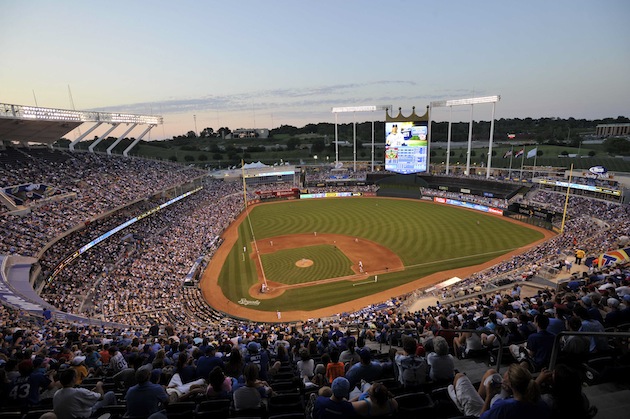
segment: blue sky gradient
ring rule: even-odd
[[[335,121],[330,107],[356,105],[391,105],[410,114],[412,105],[422,110],[433,100],[501,94],[496,110],[496,118],[554,117],[595,119],[630,115],[630,3],[626,0],[493,1],[331,0],[209,1],[4,1],[0,6],[0,102],[71,109],[68,85],[76,108],[164,115],[165,124],[151,131],[151,140],[194,131],[194,114],[199,127],[261,128]],[[475,120],[490,120],[491,106],[475,106]],[[454,108],[454,120],[469,120],[469,108]],[[384,120],[383,113],[356,115],[357,121]],[[435,120],[447,120],[447,110],[436,110]],[[352,115],[340,115],[340,122],[352,122]]]

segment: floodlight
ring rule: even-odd
[[[444,107],[470,105],[488,103],[495,103],[500,101],[500,96],[496,95],[495,96],[479,97],[473,98],[459,99],[451,100],[435,101],[430,103],[431,108]]]
[[[336,107],[332,108],[332,113],[356,112],[368,112],[375,111],[377,110],[376,106],[370,105],[372,106],[360,106],[340,107]]]

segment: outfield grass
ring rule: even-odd
[[[250,220],[257,240],[281,235],[317,232],[348,235],[377,242],[398,254],[405,266],[405,271],[379,275],[378,283],[355,287],[348,281],[290,290],[274,300],[262,300],[257,309],[268,311],[281,310],[311,310],[362,297],[397,286],[436,272],[482,263],[542,238],[542,233],[502,219],[477,212],[420,201],[379,198],[343,198],[333,199],[291,201],[256,206],[251,213]],[[252,237],[249,224],[246,220],[239,226],[239,239],[228,257],[219,278],[219,284],[227,298],[235,302],[244,297],[249,299],[248,290],[257,280],[254,262],[247,257],[243,258],[243,246],[249,246]],[[315,252],[309,249],[309,258],[329,258],[327,251]],[[291,273],[292,281],[304,282],[323,278],[319,272],[317,277],[295,279]],[[290,256],[283,262],[288,270],[301,255],[292,260]],[[324,262],[343,265],[349,263],[342,260],[336,261]],[[269,270],[282,271],[281,267],[269,265]],[[267,260],[262,259],[267,273]],[[299,249],[295,249],[296,255],[301,254]]]

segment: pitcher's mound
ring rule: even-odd
[[[312,260],[303,258],[305,259],[298,260],[295,264],[297,267],[304,268],[312,266],[314,262]]]

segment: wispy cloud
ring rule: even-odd
[[[375,97],[367,92],[368,88],[388,85],[393,86],[416,86],[416,82],[400,80],[382,80],[366,83],[354,83],[327,85],[302,88],[272,89],[238,93],[229,95],[209,95],[187,98],[172,98],[151,102],[143,102],[123,104],[92,109],[97,111],[112,112],[147,113],[147,109],[153,109],[155,113],[168,114],[207,111],[231,111],[249,109],[269,109],[290,107],[295,108],[316,108],[337,106],[344,103],[355,103],[369,101],[376,101],[380,104],[386,101],[409,100],[412,96],[399,96]]]

